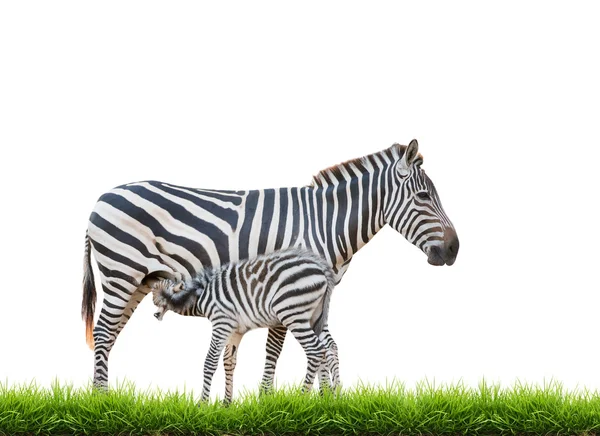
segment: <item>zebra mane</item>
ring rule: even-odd
[[[407,146],[395,143],[387,149],[361,157],[352,159],[327,168],[320,171],[312,177],[311,187],[325,187],[329,185],[334,185],[347,180],[345,173],[354,178],[356,171],[363,172],[377,168],[381,168],[383,163],[399,160],[405,153]],[[415,160],[415,163],[421,164],[423,159],[420,152]]]

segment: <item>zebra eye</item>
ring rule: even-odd
[[[430,195],[426,192],[419,192],[415,195],[421,200],[429,200],[431,199]]]

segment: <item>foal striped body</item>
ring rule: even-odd
[[[204,380],[202,399],[208,400],[211,383],[223,347],[227,344],[231,345],[233,355],[224,357],[230,366],[231,378],[226,381],[226,401],[231,402],[235,354],[243,335],[250,330],[263,327],[286,327],[296,338],[307,355],[307,370],[304,389],[310,390],[317,370],[325,360],[325,353],[332,372],[334,387],[339,384],[338,362],[337,351],[333,348],[328,348],[326,353],[324,342],[329,338],[322,336],[323,328],[327,321],[330,300],[335,281],[333,272],[323,258],[311,251],[295,249],[290,249],[261,256],[254,259],[224,265],[216,269],[202,270],[191,280],[187,282],[183,290],[176,292],[171,281],[160,281],[153,287],[154,301],[159,310],[155,315],[160,321],[166,311],[171,310],[184,315],[206,317],[212,322],[212,337],[204,368]]]
[[[82,309],[88,343],[95,350],[94,385],[106,388],[108,380],[108,358],[115,341],[140,302],[150,290],[143,282],[147,277],[168,276],[180,270],[186,278],[193,277],[197,271],[291,247],[305,247],[322,256],[334,271],[336,282],[341,280],[354,254],[388,223],[426,254],[430,264],[439,265],[454,263],[458,250],[458,240],[455,230],[443,209],[434,186],[421,167],[422,160],[415,140],[408,146],[394,145],[380,152],[346,162],[319,172],[310,186],[246,191],[221,191],[181,187],[159,182],[138,182],[117,187],[100,197],[89,219],[84,262],[84,285]],[[269,331],[263,384],[268,387],[272,382],[275,366],[285,335],[285,328],[273,327]],[[98,264],[104,296],[103,306],[94,328],[96,292],[90,258],[92,251]]]

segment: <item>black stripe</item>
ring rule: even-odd
[[[379,216],[378,227],[382,227],[386,223],[385,216],[382,212],[385,206],[384,202],[385,200],[385,189],[386,181],[391,170],[382,170],[375,173],[379,175],[378,176],[377,183],[375,187],[376,192],[375,194],[378,204]],[[375,223],[373,228],[375,229]]]
[[[253,220],[255,215],[258,202],[259,191],[253,190],[248,192],[246,199],[244,220],[240,231],[238,248],[239,252],[239,260],[247,259],[249,256],[248,249],[251,229]]]
[[[234,296],[234,306],[240,311],[244,310],[242,298],[239,291],[236,278],[237,278],[236,269],[234,266],[230,266],[229,269],[229,278],[228,276],[229,281],[228,285],[225,286],[233,292]]]
[[[298,280],[308,277],[313,276],[323,276],[323,271],[319,268],[315,266],[307,266],[300,271],[287,277],[284,281],[279,284],[279,288],[282,288],[293,283]],[[304,289],[316,290],[319,286],[314,284]],[[291,294],[296,295],[293,290],[287,293]]]
[[[275,250],[279,250],[282,246],[286,228],[287,215],[288,209],[288,188],[279,188],[279,211],[280,209],[279,218],[278,228],[277,235],[275,245]]]
[[[323,197],[323,189],[312,189],[311,193],[316,202],[315,208],[316,212],[316,221],[312,224],[317,231],[320,237],[318,250],[321,256],[325,256],[324,249],[322,246],[320,241],[326,241],[327,237],[325,233],[326,223],[324,222],[325,218],[324,202]]]
[[[395,169],[384,174],[386,175],[384,183],[385,188],[381,192],[384,197],[387,192],[388,198],[388,204],[383,207],[391,207],[394,203],[392,196],[392,194],[394,191],[394,180],[397,180],[397,177],[395,177]],[[390,218],[390,223],[394,222],[389,214]],[[395,183],[400,186],[399,182]],[[398,191],[402,190],[399,187]]]
[[[302,239],[305,243],[305,246],[310,246],[310,242],[309,233],[311,229],[309,225],[310,213],[309,205],[307,203],[307,191],[305,188],[301,188],[299,202],[303,213],[300,217],[303,223],[303,234],[301,235]]]
[[[290,240],[289,247],[294,246],[299,236],[300,219],[304,219],[300,213],[300,204],[298,198],[298,196],[303,188],[291,188],[290,191],[292,199],[292,232]]]
[[[373,236],[376,232],[377,223],[376,219],[379,214],[380,218],[382,214],[380,213],[383,207],[382,204],[384,203],[378,197],[377,191],[379,186],[383,187],[381,181],[382,177],[381,176],[382,172],[380,169],[380,165],[377,160],[373,157],[369,157],[369,160],[374,169],[371,175],[371,190],[369,194],[371,199],[371,206],[370,208],[374,215],[371,218],[371,233]]]
[[[326,248],[329,256],[328,257],[334,265],[337,257],[334,247],[335,231],[334,233],[333,214],[334,208],[333,204],[334,190],[334,186],[328,186],[325,190],[325,206],[326,212],[324,220],[326,235],[325,239],[326,243]]]
[[[223,300],[219,302],[223,304],[229,303],[227,308],[230,309],[230,306],[236,307],[236,305],[229,290],[230,289],[227,284],[228,280],[228,270],[229,266],[220,269],[218,276],[216,274],[212,280],[216,288],[221,291],[220,293],[214,292],[214,294],[218,299],[218,295],[221,294],[223,298]]]
[[[306,199],[308,206],[309,216],[311,217],[310,230],[314,244],[312,248],[316,248],[321,256],[324,256],[323,248],[320,243],[317,233],[318,228],[320,224],[318,221],[319,218],[318,213],[315,209],[314,201],[315,195],[315,189],[306,189]],[[310,239],[307,237],[305,240],[308,242]],[[306,223],[310,222],[307,218]]]
[[[391,214],[390,223],[397,226],[399,231],[399,225],[403,219],[405,214],[409,209],[411,205],[411,201],[405,201],[404,194],[404,190],[402,187],[397,190],[396,197],[394,200],[395,202],[393,203],[395,208]],[[396,200],[397,196],[400,199]],[[403,203],[404,207],[402,208]]]
[[[344,227],[344,223],[347,209],[348,201],[346,190],[346,181],[342,181],[337,187],[336,192],[338,207],[335,226],[334,241],[343,258],[347,258],[347,252],[346,239],[345,237],[347,229]]]
[[[375,202],[373,197],[372,204],[372,208],[369,207],[369,182],[371,175],[365,168],[361,166],[362,175],[361,178],[362,201],[360,210],[362,215],[361,230],[361,236],[363,244],[369,242],[368,232],[369,222],[369,218],[371,214],[375,214]]]
[[[359,195],[358,186],[359,180],[355,177],[353,177],[349,184],[350,188],[350,198],[349,200],[351,203],[349,220],[348,223],[349,227],[347,230],[349,235],[350,243],[353,253],[356,253],[357,249],[358,224],[359,216],[358,217],[359,210]]]

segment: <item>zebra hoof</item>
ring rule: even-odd
[[[94,383],[92,386],[92,392],[102,394],[107,394],[108,392],[108,386],[105,384]]]
[[[269,395],[273,393],[273,387],[271,386],[265,385],[261,385],[260,389],[259,390],[259,396],[265,396]]]

